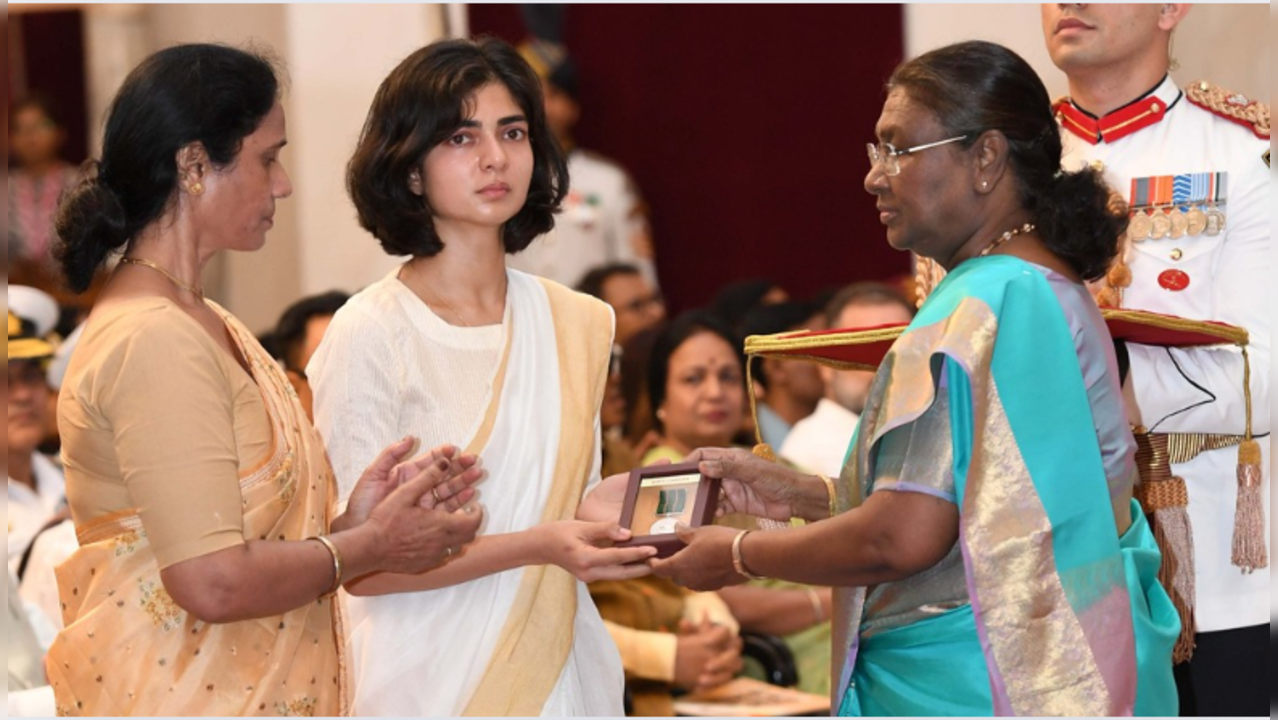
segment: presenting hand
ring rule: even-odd
[[[725,683],[741,671],[743,664],[741,654],[742,640],[726,626],[714,624],[705,619],[698,626],[685,620],[681,624],[676,649],[674,685],[687,690],[706,690]]]
[[[823,483],[813,477],[804,475],[779,464],[762,459],[747,450],[739,448],[700,448],[690,454],[685,461],[699,463],[700,472],[707,477],[722,479],[722,491],[717,513],[720,517],[733,513],[741,513],[786,522],[795,516],[804,517],[797,509],[810,506],[815,501],[818,507],[828,507],[828,494]]]
[[[622,528],[614,521],[592,522],[570,520],[547,523],[535,528],[543,547],[543,555],[547,563],[560,566],[584,582],[633,579],[648,575],[652,572],[644,562],[656,555],[656,548],[644,546],[625,548],[611,548],[613,543],[630,539],[631,531]]]
[[[473,541],[483,519],[482,509],[472,503],[452,512],[440,507],[426,507],[423,498],[429,498],[433,489],[460,480],[462,488],[477,480],[481,472],[473,463],[465,470],[454,459],[440,458],[426,464],[417,474],[401,484],[371,511],[366,523],[377,535],[375,550],[379,570],[398,573],[415,574],[437,567],[458,554],[463,546]]]
[[[680,525],[676,531],[680,540],[687,546],[668,558],[649,560],[654,575],[670,579],[677,584],[697,591],[716,590],[726,586],[744,583],[748,579],[735,571],[732,560],[732,544],[739,530],[718,526],[703,526],[695,529]]]

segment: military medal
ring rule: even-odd
[[[1226,219],[1224,213],[1212,205],[1206,212],[1206,223],[1204,233],[1209,236],[1218,236],[1224,229]]]
[[[1151,221],[1151,225],[1150,238],[1157,240],[1167,237],[1171,230],[1171,221],[1167,214],[1155,208]]]
[[[1135,242],[1141,242],[1148,238],[1151,230],[1151,224],[1149,216],[1143,210],[1136,210],[1132,215],[1129,221],[1128,232],[1128,238]]]
[[[1188,220],[1186,214],[1177,208],[1173,208],[1168,212],[1171,224],[1170,237],[1174,239],[1178,239],[1184,236],[1188,228]]]
[[[1207,224],[1207,215],[1198,207],[1194,207],[1186,214],[1187,220],[1187,231],[1190,236],[1198,236],[1203,232]]]

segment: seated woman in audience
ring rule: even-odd
[[[872,145],[865,189],[876,197],[890,246],[933,259],[949,272],[879,366],[842,475],[835,484],[732,449],[703,449],[694,454],[704,473],[723,478],[728,509],[777,520],[806,519],[807,526],[754,533],[712,526],[681,533],[689,547],[656,565],[656,571],[692,588],[714,589],[762,575],[838,587],[835,700],[842,715],[1176,715],[1178,700],[1170,660],[1180,621],[1156,575],[1161,556],[1139,505],[1133,499],[1135,442],[1127,425],[1112,339],[1084,283],[1102,276],[1116,254],[1128,213],[1094,169],[1061,172],[1061,140],[1046,89],[1029,64],[1006,48],[986,42],[965,42],[935,50],[905,63],[894,72]]]
[[[14,102],[8,109],[8,146],[12,162],[7,180],[7,229],[8,277],[11,284],[31,286],[54,295],[58,301],[67,299],[59,280],[52,252],[54,241],[54,219],[59,198],[76,180],[76,168],[61,156],[68,135],[65,120],[56,102],[50,97],[41,93],[33,93]]]
[[[287,137],[276,72],[264,57],[221,45],[181,45],[155,53],[129,74],[111,106],[100,162],[63,201],[58,215],[59,258],[71,288],[85,289],[110,252],[124,251],[90,316],[63,379],[59,409],[67,492],[80,548],[57,570],[66,626],[49,650],[46,666],[60,715],[156,715],[341,714],[345,689],[338,643],[342,622],[332,595],[344,579],[378,571],[421,572],[437,567],[473,538],[483,513],[463,507],[479,474],[474,459],[445,447],[403,465],[412,442],[398,439],[369,460],[345,514],[334,514],[336,486],[318,434],[307,420],[285,376],[239,321],[202,295],[200,269],[223,250],[254,251],[263,246],[276,202],[292,192],[279,157]]]
[[[695,310],[678,317],[660,331],[653,344],[648,375],[648,388],[654,423],[662,441],[644,456],[644,466],[662,460],[679,462],[696,447],[731,445],[746,413],[745,380],[741,344],[715,315]],[[727,588],[720,594],[744,629],[782,636],[796,655],[802,689],[821,694],[828,692],[829,637],[832,596],[830,589],[766,581],[746,587]],[[755,527],[753,519],[739,516],[721,521]]]
[[[660,440],[641,458],[641,465],[648,465],[663,459],[678,462],[698,447],[731,445],[739,432],[746,409],[745,381],[741,343],[718,318],[703,311],[692,311],[683,314],[661,329],[653,341],[647,369],[648,402],[652,422]]]
[[[743,664],[739,625],[731,611],[716,592],[697,593],[681,588],[665,578],[647,577],[630,580],[592,582],[589,587],[590,593],[620,653],[632,704],[631,714],[638,716],[674,716],[673,693],[677,691],[709,690],[729,681],[741,671]]]
[[[438,572],[373,574],[349,584],[355,713],[363,715],[616,715],[622,712],[623,675],[616,651],[581,580],[642,577],[653,549],[607,547],[630,536],[617,525],[626,476],[600,484],[600,407],[609,370],[613,317],[605,303],[504,266],[507,253],[518,252],[550,228],[567,187],[565,160],[546,126],[539,79],[515,50],[499,40],[447,40],[419,50],[400,63],[379,87],[348,171],[348,189],[363,225],[391,255],[412,257],[386,277],[353,297],[336,315],[307,370],[315,393],[316,422],[326,439],[344,495],[354,488],[360,470],[388,440],[418,434],[428,443],[454,443],[482,456],[487,475],[480,488],[488,518],[480,538]]]

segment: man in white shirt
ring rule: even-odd
[[[1129,344],[1130,370],[1125,390],[1138,441],[1144,448],[1170,447],[1170,457],[1152,451],[1138,458],[1143,478],[1136,494],[1157,525],[1166,513],[1188,514],[1191,537],[1163,543],[1165,568],[1175,576],[1167,583],[1188,631],[1177,647],[1177,677],[1183,715],[1261,715],[1265,710],[1269,612],[1268,533],[1262,522],[1256,543],[1239,542],[1256,536],[1254,523],[1236,523],[1236,506],[1262,496],[1260,518],[1269,504],[1269,367],[1271,315],[1266,295],[1272,281],[1270,224],[1269,107],[1201,81],[1180,87],[1169,76],[1171,35],[1188,11],[1189,5],[1042,5],[1043,29],[1052,61],[1067,74],[1071,97],[1056,106],[1069,171],[1091,163],[1131,206],[1132,218],[1125,247],[1097,292],[1102,304],[1241,326],[1249,332],[1250,386],[1244,390],[1244,359],[1237,346],[1174,349]],[[1263,474],[1239,474],[1239,453],[1251,401],[1251,429],[1259,441]],[[1261,492],[1240,493],[1240,481],[1254,478]],[[1153,485],[1171,487],[1175,493],[1150,493]]]
[[[838,371],[822,366],[819,371],[827,390],[812,414],[796,423],[779,450],[780,456],[809,471],[836,477],[841,473],[849,444],[866,401],[873,372],[852,370]],[[915,309],[894,289],[884,284],[865,282],[847,286],[834,295],[825,309],[828,329],[859,329],[910,323]]]
[[[11,286],[8,291],[8,363],[7,391],[8,558],[10,570],[16,573],[23,554],[35,536],[64,505],[65,487],[61,472],[52,461],[35,450],[45,435],[51,396],[46,376],[46,368],[53,353],[53,345],[46,339],[57,318],[58,309],[54,300],[44,292],[23,286]]]

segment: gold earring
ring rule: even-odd
[[[204,188],[201,182],[197,182],[187,186],[188,193],[194,196],[200,196],[204,192]]]
[[[1175,29],[1173,29],[1169,35],[1169,48],[1168,46],[1169,63],[1168,72],[1174,72],[1180,70],[1180,64],[1174,53]]]

